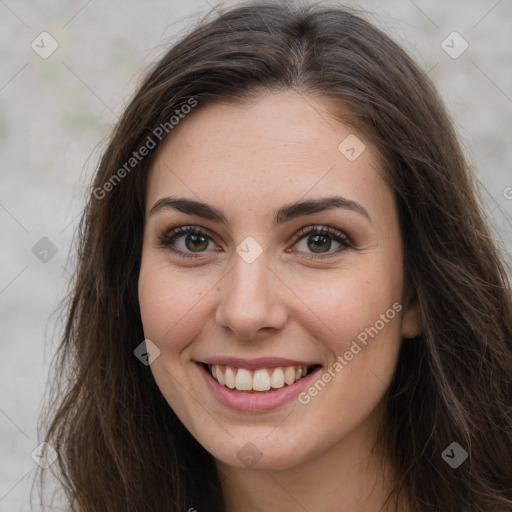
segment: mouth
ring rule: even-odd
[[[307,365],[296,365],[272,367],[266,367],[250,369],[220,364],[214,364],[200,363],[206,371],[219,385],[231,390],[248,394],[268,394],[293,385],[321,367],[319,364]]]
[[[209,395],[214,397],[216,401],[229,409],[242,412],[261,413],[267,413],[280,408],[290,403],[314,381],[323,368],[321,364],[312,364],[311,362],[272,357],[264,357],[250,360],[236,357],[213,357],[206,360],[195,362]]]

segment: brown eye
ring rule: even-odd
[[[190,233],[185,236],[184,244],[186,248],[194,252],[199,252],[205,250],[208,246],[208,238],[202,235],[198,234],[190,234]],[[179,238],[181,237],[176,237]]]
[[[352,247],[347,236],[342,232],[333,228],[325,226],[310,226],[301,229],[294,237],[296,250],[291,252],[317,253],[319,258],[326,257],[337,254],[347,249]],[[330,251],[335,243],[334,251]]]
[[[328,252],[331,247],[333,241],[324,235],[312,235],[308,237],[307,242],[308,247],[314,252],[319,253]]]
[[[209,248],[210,243],[214,243],[211,236],[201,228],[193,226],[181,226],[165,233],[160,238],[160,246],[168,249],[172,252],[184,257],[194,257],[194,253],[199,256]]]

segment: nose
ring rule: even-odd
[[[233,265],[231,269],[220,283],[220,297],[216,312],[216,318],[217,324],[232,331],[233,335],[242,340],[251,340],[259,335],[257,333],[282,329],[287,321],[288,315],[286,307],[282,299],[283,284],[268,266],[266,258],[262,255],[249,264],[236,254],[234,258]]]

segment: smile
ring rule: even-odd
[[[237,391],[256,392],[271,392],[271,390],[279,389],[293,384],[306,376],[315,366],[292,366],[269,368],[261,368],[252,370],[217,364],[209,364],[208,370],[212,377],[220,384],[230,389],[236,389]]]
[[[315,375],[321,370],[322,365],[274,358],[263,358],[251,361],[235,358],[216,358],[207,362],[195,362],[202,375],[206,388],[216,400],[229,409],[248,412],[269,411],[280,407],[293,400],[315,379]]]

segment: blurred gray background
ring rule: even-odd
[[[0,314],[2,330],[0,372],[0,512],[29,511],[29,491],[37,464],[30,455],[43,440],[38,438],[36,428],[49,366],[60,332],[56,310],[66,291],[71,242],[84,202],[84,194],[99,155],[98,143],[107,135],[148,66],[209,10],[239,2],[217,3],[213,0],[131,1],[28,1],[0,0],[0,43],[2,47],[0,74],[0,229],[1,238],[0,271]],[[435,81],[452,115],[469,158],[481,182],[488,219],[495,225],[494,235],[504,249],[512,254],[512,146],[510,142],[512,119],[512,0],[386,0],[343,3],[369,11],[368,18],[402,44]]]

